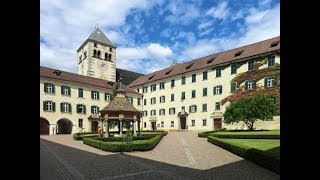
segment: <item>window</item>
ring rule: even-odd
[[[197,112],[197,105],[193,105],[189,106],[189,112],[193,113],[191,112]]]
[[[163,81],[161,84],[160,82],[160,89],[165,89],[165,85]]]
[[[137,89],[137,92],[139,92],[139,89]]]
[[[202,120],[203,124],[201,125],[206,126],[207,124],[207,120],[205,119]]]
[[[232,64],[231,67],[231,74],[236,74],[237,72],[237,64]]]
[[[143,93],[147,93],[148,91],[148,87],[143,87]]]
[[[192,94],[191,98],[195,98],[196,96],[196,90],[192,90]]]
[[[174,94],[171,94],[171,101],[174,101]]]
[[[110,47],[109,51],[112,52],[114,50]]]
[[[275,55],[273,55],[269,57],[268,60],[268,67],[270,67],[275,65]]]
[[[144,99],[144,105],[147,105],[147,99]]]
[[[203,88],[203,96],[207,96],[207,88]]]
[[[151,85],[151,92],[156,91],[156,85]]]
[[[78,126],[79,128],[83,128],[83,119],[78,119]]]
[[[175,80],[173,80],[175,79],[171,80],[171,87],[174,87],[175,85]]]
[[[191,120],[191,126],[195,126],[195,120]]]
[[[161,127],[164,127],[164,121],[161,121]]]
[[[55,88],[54,84],[50,83],[44,83],[44,92],[47,93],[55,93]]]
[[[144,128],[146,128],[146,124],[147,125],[145,121],[144,123]]]
[[[248,64],[248,70],[251,71],[249,70],[254,70],[254,61],[249,61]]]
[[[271,87],[275,85],[275,77],[269,77],[265,78],[265,87]]]
[[[94,43],[94,47],[97,47],[97,45],[98,44]]]
[[[98,114],[99,112],[99,107],[97,106],[91,106],[91,113],[94,114]]]
[[[151,104],[156,104],[156,98],[154,97],[155,98],[151,98]]]
[[[206,71],[204,71],[203,74],[203,80],[207,80],[207,76],[208,72]]]
[[[108,53],[105,53],[105,60],[108,60]]]
[[[43,101],[43,110],[46,111],[51,111],[55,112],[55,102],[49,101]]]
[[[111,94],[109,93],[105,93],[105,101],[110,102],[111,100]]]
[[[220,102],[215,102],[215,110],[220,110]]]
[[[156,110],[151,110],[151,116],[156,116]]]
[[[82,88],[78,88],[78,97],[84,98],[83,97],[83,89]]]
[[[185,92],[182,92],[181,96],[181,100],[185,100]]]
[[[71,112],[71,104],[69,103],[60,103],[60,111],[63,112],[67,112],[65,113]]]
[[[237,88],[236,83],[231,83],[231,92],[235,92]]]
[[[147,116],[147,111],[143,111],[143,115],[144,117]]]
[[[217,68],[216,69],[216,77],[221,77],[221,67]]]
[[[241,55],[244,50],[241,50],[236,53],[235,54],[234,56],[236,57]]]
[[[185,85],[186,83],[186,77],[184,75],[181,80],[181,85]]]
[[[137,105],[138,105],[142,104],[140,103],[141,99],[139,98],[137,98]]]
[[[101,52],[99,50],[97,53],[98,58],[100,58]]]
[[[196,74],[192,74],[192,82],[196,82]]]
[[[160,99],[160,103],[164,103],[165,101],[165,96],[161,96]]]
[[[171,127],[174,127],[174,121],[171,121]]]
[[[203,112],[207,112],[207,104],[202,104],[202,110]]]
[[[130,97],[126,96],[126,97],[129,101],[132,105],[133,103],[133,97]]]
[[[97,57],[97,51],[95,49],[93,52],[93,57]]]
[[[169,108],[169,113],[170,115],[174,115],[175,113],[175,108]]]
[[[71,90],[69,86],[61,86],[61,94],[66,96],[70,96],[71,94]]]
[[[245,90],[251,90],[256,88],[256,84],[255,80],[249,80],[245,82]]]
[[[215,94],[213,95],[222,94],[222,86],[221,85],[219,86],[214,87],[213,93]]]
[[[165,109],[161,109],[160,108],[159,113],[160,116],[165,115]]]
[[[85,114],[86,112],[86,106],[82,104],[77,104],[77,113],[81,113]]]
[[[95,100],[99,100],[99,92],[95,91],[91,91],[91,99]]]

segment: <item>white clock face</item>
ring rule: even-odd
[[[97,64],[98,66],[101,70],[107,70],[108,69],[108,65],[105,61],[101,60],[100,61],[99,60]]]

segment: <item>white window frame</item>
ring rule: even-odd
[[[156,104],[156,98],[154,97],[155,98],[151,98],[151,104]]]
[[[156,91],[156,85],[151,85],[151,92]]]
[[[84,109],[83,104],[78,104],[78,108],[82,110],[78,113],[84,113]],[[77,109],[77,111],[78,111],[78,110]]]
[[[164,127],[164,121],[161,121],[161,127]]]
[[[191,120],[191,126],[194,127],[195,127],[195,120]]]
[[[202,126],[207,126],[207,119],[202,119]],[[204,122],[205,122],[205,123],[204,124]]]
[[[248,86],[247,90],[250,90],[254,89],[254,81],[248,81]]]
[[[53,104],[52,101],[46,101],[46,107],[47,111],[53,111],[52,108],[53,108]]]
[[[68,86],[63,86],[63,95],[69,96],[69,93]]]
[[[63,110],[63,112],[69,112],[69,104],[68,103],[64,103],[62,104]]]
[[[79,119],[78,120],[78,126],[79,128],[83,128],[83,119]],[[79,121],[81,120],[81,122]],[[80,125],[81,124],[81,127]]]
[[[220,90],[221,88],[221,86],[216,86],[216,94],[221,94]]]
[[[272,78],[267,78],[267,87],[272,87],[274,84],[274,80],[276,79]]]
[[[156,110],[151,110],[151,116],[155,116],[156,112]]]
[[[191,108],[191,112],[196,112],[195,109],[195,105],[192,105]]]
[[[165,96],[160,96],[160,103],[164,103],[165,101]]]
[[[93,106],[93,114],[98,114],[99,112],[98,111],[98,107],[97,106]]]
[[[148,87],[143,87],[143,93],[147,93],[148,91]]]
[[[93,91],[93,98],[94,100],[98,100],[98,92],[97,91]]]
[[[110,93],[106,93],[106,101],[109,102],[110,102],[111,98],[111,94]]]
[[[159,115],[161,115],[159,116],[165,115],[165,109],[160,109]]]
[[[174,127],[174,121],[171,121],[171,127]]]
[[[163,82],[161,83],[160,84],[160,89],[165,89],[165,83]]]
[[[46,88],[47,92],[48,93],[53,93],[53,84],[49,83],[47,85],[47,90]]]
[[[175,113],[175,108],[170,108],[169,111],[169,115],[174,115]]]

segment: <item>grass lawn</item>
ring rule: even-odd
[[[215,134],[219,134],[228,135],[226,134],[239,135],[245,134],[252,135],[280,135],[280,130],[276,130],[264,131],[237,131],[234,132],[226,130],[227,131],[220,131],[213,133]]]
[[[248,149],[253,148],[261,150],[275,158],[280,159],[280,140],[266,139],[223,139],[225,142],[243,147],[246,146]]]

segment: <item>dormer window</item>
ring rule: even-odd
[[[61,72],[62,71],[56,70],[52,72],[57,76],[60,76]]]
[[[94,43],[94,47],[97,47],[97,45],[98,44]]]
[[[169,70],[169,71],[165,73],[166,75],[170,74],[170,72],[174,69]]]
[[[113,49],[110,47],[109,51],[112,52],[113,52]]]
[[[207,64],[209,64],[213,62],[213,60],[217,57],[213,57],[212,59],[207,60]]]
[[[270,48],[275,47],[279,44],[280,41],[276,41],[272,43],[271,42]]]
[[[194,63],[191,64],[186,67],[186,69],[190,69],[191,67]]]
[[[156,74],[153,75],[148,78],[150,81]]]
[[[244,50],[241,50],[236,53],[235,54],[234,56],[236,57],[241,55]]]

